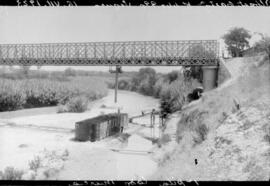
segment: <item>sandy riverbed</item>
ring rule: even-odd
[[[116,112],[116,106],[120,107],[122,112],[126,112],[131,116],[140,114],[142,110],[154,108],[158,108],[158,100],[151,97],[144,96],[133,92],[123,91],[119,91],[118,105],[113,104],[113,91],[110,91],[108,96],[92,104],[87,112],[83,113],[72,113],[56,114],[56,107],[35,109],[29,109],[25,110],[25,116],[23,110],[12,112],[0,113],[1,122],[0,133],[0,170],[4,170],[9,165],[21,170],[25,170],[25,175],[30,171],[28,163],[36,156],[43,157],[44,151],[68,151],[68,157],[64,161],[60,158],[59,160],[55,159],[54,161],[61,165],[55,173],[47,177],[41,172],[46,169],[41,167],[34,179],[58,179],[62,180],[91,179],[128,179],[145,178],[153,173],[157,166],[156,162],[151,158],[151,152],[154,146],[151,141],[146,138],[152,135],[150,129],[142,126],[129,124],[129,126],[124,132],[131,136],[123,141],[121,137],[111,137],[101,141],[92,143],[90,142],[77,142],[73,140],[74,134],[72,131],[75,126],[75,122],[81,120],[103,113]],[[150,119],[145,118],[140,121],[148,125],[150,125]],[[122,149],[122,151],[115,151],[115,149]],[[52,168],[47,165],[47,169]],[[29,178],[25,176],[24,175],[25,180]]]

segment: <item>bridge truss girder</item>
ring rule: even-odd
[[[64,66],[195,66],[216,66],[218,62],[218,59],[213,59],[191,58],[164,58],[138,59],[107,59],[109,60],[103,59],[79,59],[73,58],[75,59],[15,59],[17,60],[11,59],[0,59],[0,64],[3,65],[24,65],[29,66],[33,65]]]
[[[195,40],[193,41],[142,41],[138,42],[134,41],[126,42],[103,42],[81,43],[68,43],[36,44],[6,44],[0,45],[0,65],[55,65],[60,66],[62,65],[79,66],[83,65],[88,66],[96,66],[100,65],[109,66],[113,65],[130,66],[190,66],[194,65],[209,66],[214,66],[218,64],[219,50],[219,46],[217,40]]]

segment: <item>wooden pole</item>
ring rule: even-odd
[[[111,72],[109,73],[115,73],[115,91],[114,102],[117,103],[117,99],[118,85],[118,79],[119,73],[122,73],[121,66],[118,66],[117,64],[116,69],[117,70],[110,70],[112,69],[108,70]]]
[[[118,83],[118,69],[119,69],[117,65],[116,67],[116,71],[115,74],[116,72],[115,77],[115,97],[114,102],[117,103],[117,97]]]

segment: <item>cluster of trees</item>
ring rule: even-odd
[[[237,27],[230,29],[228,33],[225,34],[222,38],[223,38],[228,50],[232,57],[241,57],[244,50],[250,47],[249,44],[249,40],[251,37],[251,35],[249,31],[243,28],[240,28]]]
[[[254,46],[255,51],[261,52],[265,52],[267,55],[270,62],[270,37],[264,34],[260,33],[258,34],[261,36],[261,40],[255,43]]]
[[[227,49],[229,53],[232,57],[242,57],[245,51],[248,49],[252,48],[255,53],[264,52],[267,54],[269,60],[270,62],[270,37],[264,34],[260,33],[255,33],[260,35],[262,39],[255,43],[251,46],[250,45],[250,40],[252,36],[251,32],[247,30],[244,28],[235,27],[230,29],[227,33],[222,36],[227,47]],[[203,45],[196,45],[189,50],[188,56],[193,57],[212,57],[216,54],[213,51],[205,49]],[[203,75],[201,66],[186,66],[188,67],[184,67],[184,69],[185,73],[189,74],[191,78],[197,79],[201,84],[203,79]]]
[[[248,48],[253,48],[255,52],[265,52],[267,55],[270,62],[270,37],[264,34],[260,33],[254,33],[261,36],[261,40],[260,40],[253,44],[251,47],[249,41],[252,37],[251,32],[243,28],[236,27],[231,29],[221,38],[223,38],[226,45],[228,51],[232,57],[242,57],[245,50],[250,49]]]
[[[134,77],[130,78],[120,79],[118,84],[118,88],[124,90],[136,91],[144,95],[151,96],[155,97],[160,99],[160,108],[163,116],[166,118],[169,114],[181,109],[184,104],[188,101],[187,96],[193,89],[201,85],[196,79],[192,78],[188,78],[184,77],[184,74],[180,71],[173,71],[169,73],[165,74],[156,73],[155,69],[149,68],[144,68],[140,69],[138,73]]]

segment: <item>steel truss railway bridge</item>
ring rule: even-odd
[[[214,88],[216,84],[218,64],[219,64],[219,43],[215,40],[183,40],[181,41],[138,41],[116,42],[98,42],[76,43],[52,43],[30,44],[0,44],[0,65],[36,65],[43,66],[47,65],[66,66],[195,66],[203,66],[203,85],[206,90]]]

